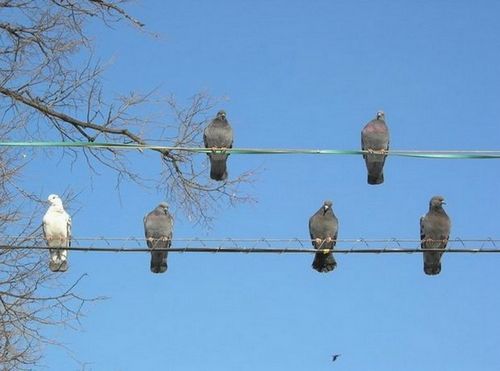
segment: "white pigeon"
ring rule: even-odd
[[[65,272],[68,268],[67,258],[68,250],[64,248],[71,247],[71,218],[67,212],[64,209],[62,201],[58,195],[50,194],[48,198],[50,205],[43,218],[43,233],[48,246],[54,249],[49,249],[50,253],[50,257],[49,268],[54,272]]]

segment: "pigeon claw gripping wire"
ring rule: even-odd
[[[366,154],[383,155],[388,155],[389,153],[389,151],[384,149],[377,149],[379,150],[371,149],[367,149],[362,151],[360,151]]]
[[[325,248],[320,250],[323,254],[328,255],[328,254],[333,252],[333,249]],[[325,238],[327,239],[322,240],[321,245],[321,246],[325,243],[329,243],[333,241],[334,240],[330,237]],[[319,240],[321,241],[320,238]]]
[[[226,154],[229,148],[225,147],[211,147],[210,150],[211,153],[214,154]]]

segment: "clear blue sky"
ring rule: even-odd
[[[360,145],[360,129],[380,109],[385,110],[393,149],[497,149],[500,136],[500,3],[493,1],[264,1],[140,1],[126,8],[162,37],[155,39],[124,25],[112,30],[95,27],[96,53],[103,61],[113,58],[104,83],[109,92],[148,91],[157,87],[160,94],[174,93],[181,101],[201,90],[230,99],[216,108],[225,108],[235,131],[235,147],[269,147],[357,149]],[[311,269],[312,255],[169,255],[169,271],[163,275],[150,274],[148,254],[96,254],[72,252],[66,282],[88,273],[79,290],[88,296],[105,295],[111,298],[88,308],[82,332],[59,328],[53,335],[67,343],[78,359],[87,363],[85,370],[253,370],[372,370],[499,370],[500,255],[444,254],[442,274],[433,278],[423,274],[421,255],[337,255],[338,268],[331,274],[319,274]],[[232,208],[222,207],[211,230],[202,229],[176,213],[174,237],[308,238],[307,221],[325,199],[332,199],[340,223],[339,238],[419,238],[419,217],[426,212],[431,195],[443,194],[452,223],[452,238],[499,237],[498,160],[428,160],[391,157],[387,159],[383,186],[368,186],[362,157],[306,156],[232,156],[229,160],[230,177],[260,166],[263,170],[250,190],[259,203]],[[74,236],[143,236],[142,216],[163,200],[163,195],[127,184],[116,194],[113,173],[90,177],[84,162],[60,165],[57,150],[51,159],[39,158],[26,171],[27,179],[39,194],[62,193],[68,186],[82,193],[71,207]],[[77,370],[80,366],[62,349],[48,349],[44,364],[53,370]],[[133,156],[147,172],[158,175],[160,168],[157,156]],[[57,179],[40,167],[42,161],[62,173]],[[331,353],[343,354],[332,364]]]

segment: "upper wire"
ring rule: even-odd
[[[215,149],[198,147],[177,147],[147,144],[125,143],[74,142],[39,142],[0,142],[0,147],[78,147],[102,149],[155,150],[170,151],[182,151],[200,153],[209,153],[213,152],[217,153],[240,154],[297,154],[336,155],[350,155],[381,154],[391,156],[444,159],[500,159],[500,150],[388,150],[390,151],[382,150],[378,151],[325,149],[318,149],[264,148],[219,148]]]

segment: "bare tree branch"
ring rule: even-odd
[[[7,115],[28,133],[27,137],[42,140],[39,136],[44,127],[52,127],[62,141],[93,141],[98,140],[119,143],[148,144],[148,136],[168,146],[202,146],[202,132],[214,110],[215,101],[206,93],[196,94],[185,107],[178,104],[172,97],[155,102],[170,110],[170,115],[152,120],[143,116],[144,108],[152,104],[150,96],[134,93],[109,99],[104,95],[101,80],[103,68],[98,64],[92,62],[94,52],[84,31],[85,20],[89,17],[99,17],[105,23],[122,19],[142,28],[142,23],[127,15],[120,5],[121,1],[90,0],[77,2],[63,0],[35,1],[28,5],[20,1],[14,1],[9,5],[22,4],[23,14],[28,14],[15,23],[11,22],[0,23],[0,40],[5,38],[4,58],[0,57],[0,97],[0,108],[16,114]],[[240,184],[252,181],[251,172],[236,176],[226,182],[214,184],[207,176],[205,157],[190,153],[155,149],[161,154],[162,177],[154,180],[146,179],[140,167],[134,168],[123,153],[115,149],[106,151],[85,149],[71,152],[73,156],[83,153],[91,171],[97,171],[98,165],[106,166],[117,173],[117,185],[124,179],[143,185],[149,184],[166,195],[171,204],[176,205],[192,219],[208,226],[219,204],[225,202],[231,205],[252,200],[248,195],[242,194]],[[88,54],[87,62],[76,66],[71,63],[71,58],[76,51],[82,52],[86,50]],[[141,115],[133,114],[140,109]]]
[[[115,24],[128,24],[142,30],[145,24],[130,15],[123,9],[124,0],[0,0],[0,140],[40,141],[49,140],[149,144],[157,141],[168,147],[202,147],[203,129],[214,114],[218,102],[205,93],[197,93],[184,105],[172,98],[153,98],[153,94],[130,93],[113,97],[106,93],[102,80],[104,67],[95,56],[95,51],[87,27],[89,20],[94,19],[109,27]],[[0,250],[0,370],[30,369],[42,356],[41,345],[56,343],[44,335],[46,327],[63,325],[77,328],[84,304],[96,299],[81,297],[75,291],[77,282],[66,286],[47,270],[46,256],[36,251]],[[160,156],[156,159],[162,174],[155,179],[148,179],[139,160],[151,161],[151,156],[134,152],[137,156],[114,149],[99,149],[83,148],[79,150],[66,149],[62,152],[70,167],[79,156],[83,156],[91,173],[98,174],[103,167],[115,171],[118,186],[124,180],[134,182],[143,187],[150,187],[165,195],[172,205],[183,212],[194,222],[209,226],[215,212],[223,205],[233,205],[253,200],[245,193],[244,185],[255,180],[255,173],[231,174],[228,181],[216,182],[209,179],[206,156],[183,151],[156,150]],[[40,236],[39,211],[26,213],[26,205],[41,205],[40,199],[19,184],[23,165],[16,149],[0,148],[0,236]],[[24,242],[21,238],[8,240],[3,239],[2,245],[18,245]]]
[[[85,304],[99,299],[82,297],[75,292],[76,286],[83,277],[68,286],[59,282],[55,276],[48,271],[47,256],[36,251],[7,249],[0,252],[0,370],[28,370],[41,359],[41,344],[57,344],[57,342],[45,336],[43,328],[63,325],[72,327],[79,322]],[[24,217],[22,204],[27,201],[35,205],[41,205],[40,200],[16,186],[22,167],[17,152],[10,149],[2,149],[0,153],[0,236],[17,235],[25,237],[3,237],[1,243],[10,246],[20,245],[30,240],[41,242],[41,233],[39,225],[39,211]],[[9,130],[0,130],[0,140],[6,139]]]

